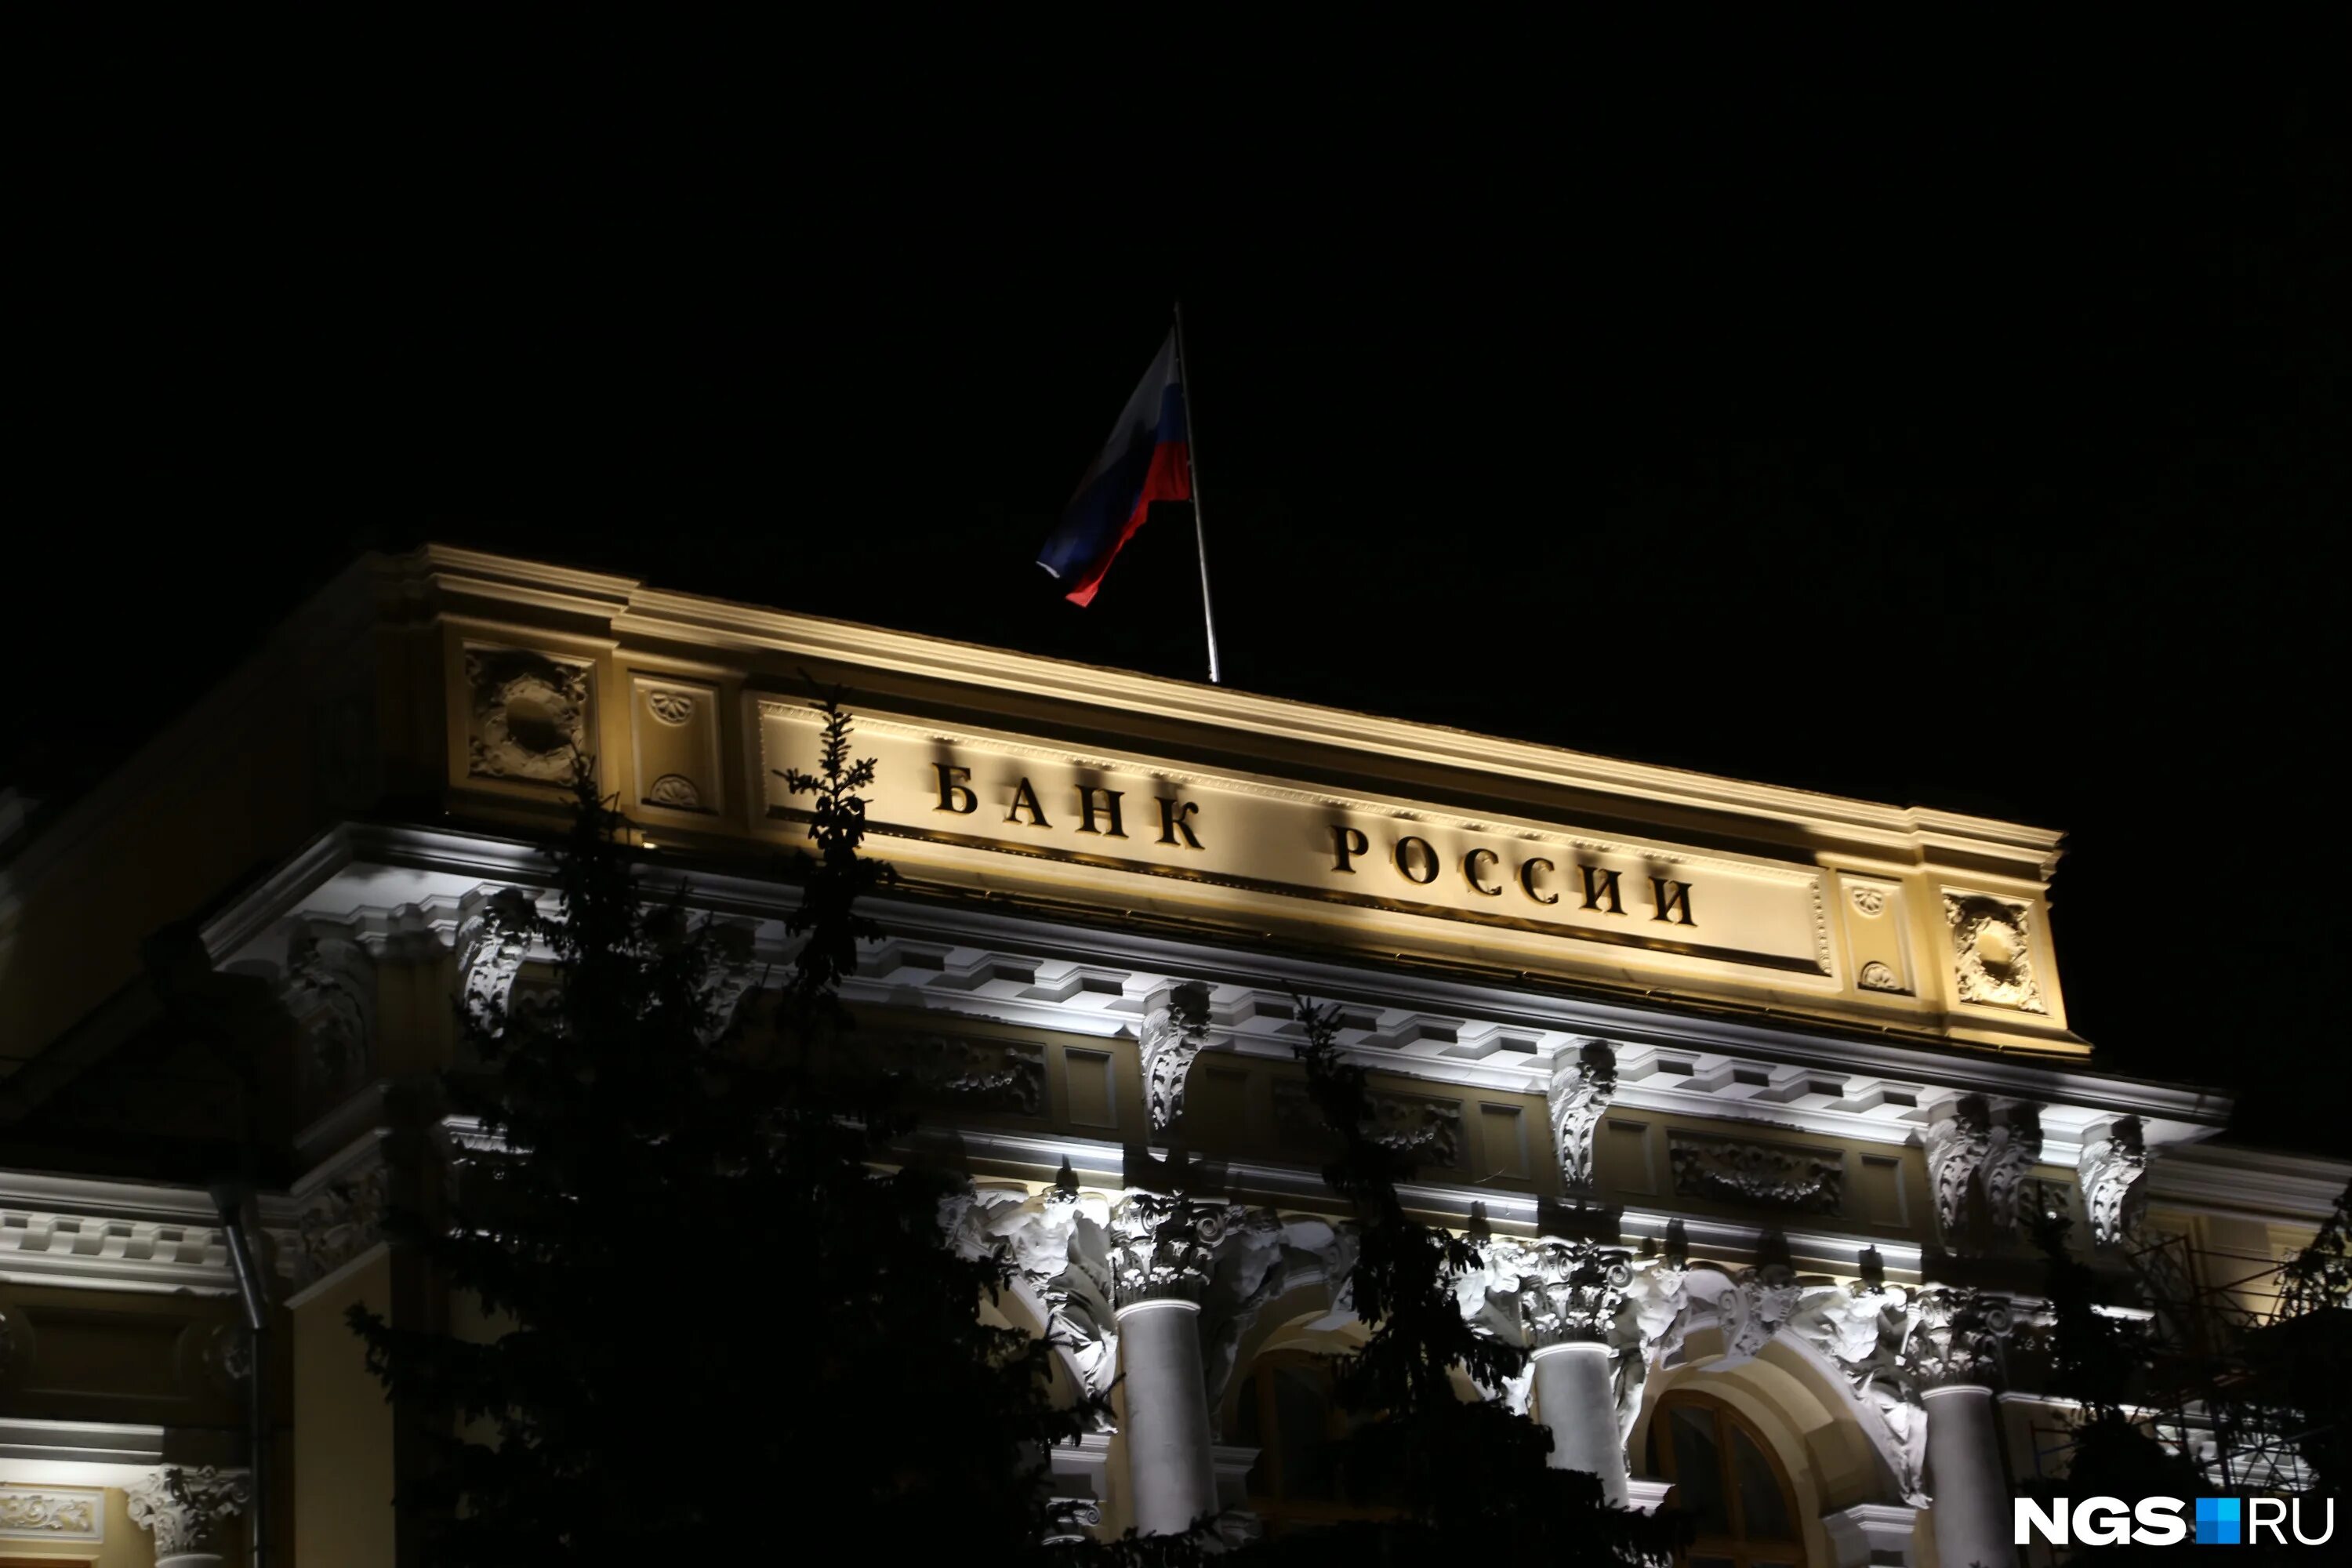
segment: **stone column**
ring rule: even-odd
[[[156,1568],[224,1568],[223,1527],[246,1509],[251,1496],[249,1473],[240,1469],[165,1467],[124,1488],[132,1521],[153,1533]]]
[[[1943,1563],[2002,1568],[2015,1561],[2011,1500],[2000,1452],[1993,1388],[1999,1377],[1999,1340],[2009,1325],[2008,1303],[1962,1288],[1931,1287],[1922,1292],[1913,1342],[1913,1358],[1926,1411],[1927,1481],[1938,1559]]]
[[[1135,1527],[1145,1535],[1185,1533],[1202,1518],[1219,1514],[1205,1335],[1215,1339],[1218,1365],[1229,1367],[1232,1338],[1280,1281],[1278,1234],[1269,1221],[1254,1224],[1248,1210],[1221,1200],[1134,1189],[1111,1212],[1108,1225],[1117,1337],[1124,1386],[1124,1433]],[[1214,1307],[1214,1323],[1204,1321],[1203,1302]]]
[[[1530,1348],[1537,1415],[1553,1436],[1549,1466],[1597,1474],[1609,1500],[1621,1506],[1629,1500],[1628,1471],[1618,1412],[1610,1334],[1633,1275],[1625,1251],[1589,1239],[1547,1237],[1528,1252],[1519,1268],[1519,1309],[1524,1342]]]
[[[1609,1500],[1622,1505],[1629,1500],[1627,1463],[1618,1427],[1609,1344],[1601,1341],[1570,1341],[1538,1347],[1532,1354],[1537,1411],[1554,1439],[1549,1460],[1550,1467],[1598,1474]]]
[[[1120,1308],[1118,1316],[1126,1406],[1125,1435],[1135,1526],[1146,1535],[1186,1532],[1201,1516],[1218,1512],[1204,1368],[1198,1329],[1199,1303],[1176,1295],[1135,1301]]]

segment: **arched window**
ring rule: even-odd
[[[1696,1519],[1696,1538],[1676,1558],[1679,1568],[1802,1568],[1806,1562],[1801,1524],[1792,1486],[1770,1447],[1745,1418],[1725,1403],[1706,1395],[1677,1391],[1662,1397],[1650,1420],[1648,1455],[1653,1472],[1675,1483],[1670,1504]]]
[[[1378,1517],[1385,1510],[1350,1504],[1339,1469],[1339,1445],[1349,1430],[1349,1421],[1334,1399],[1331,1359],[1301,1350],[1279,1350],[1258,1357],[1238,1392],[1232,1440],[1260,1449],[1246,1483],[1249,1508],[1263,1520],[1268,1535],[1276,1537],[1345,1520]]]

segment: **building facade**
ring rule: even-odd
[[[1055,1465],[1084,1531],[1167,1531],[1222,1508],[1234,1533],[1307,1528],[1340,1511],[1323,1457],[1329,1355],[1363,1336],[1347,1295],[1350,1226],[1318,1174],[1322,1138],[1293,1056],[1300,997],[1339,1007],[1344,1052],[1370,1069],[1382,1123],[1427,1151],[1407,1200],[1419,1217],[1481,1238],[1462,1310],[1534,1354],[1505,1397],[1632,1507],[1677,1494],[1701,1519],[1700,1558],[1822,1568],[2011,1562],[2011,1489],[2062,1462],[2067,1408],[2042,1392],[2037,1215],[2059,1212],[2125,1311],[2263,1310],[2261,1277],[2315,1230],[2352,1166],[2231,1146],[2225,1094],[2119,1074],[2071,1031],[2047,915],[2056,833],[1944,812],[1856,802],[692,597],[619,578],[439,547],[358,563],[89,796],[49,815],[12,804],[0,879],[0,1562],[199,1564],[242,1555],[265,1521],[275,1563],[354,1568],[404,1560],[390,1499],[405,1456],[343,1311],[360,1302],[414,1325],[467,1322],[381,1235],[385,1205],[465,1130],[404,1125],[400,1089],[453,1063],[460,1017],[533,985],[546,958],[499,938],[499,900],[541,900],[575,747],[640,827],[648,868],[689,868],[695,901],[778,960],[794,893],[772,867],[805,827],[779,773],[815,760],[809,680],[841,689],[877,771],[868,848],[900,872],[872,911],[886,929],[845,994],[910,1063],[976,1180],[958,1245],[1005,1247],[1019,1270],[1006,1321],[1064,1335],[1063,1393],[1108,1392],[1113,1418]],[[1147,1223],[1181,1182],[1198,1243],[1172,1254]],[[222,1039],[256,1066],[224,1077]]]

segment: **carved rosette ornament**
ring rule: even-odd
[[[1585,1040],[1573,1058],[1563,1052],[1550,1080],[1548,1096],[1550,1121],[1563,1177],[1564,1191],[1572,1194],[1593,1191],[1593,1132],[1617,1087],[1614,1051],[1602,1040]]]
[[[468,648],[464,655],[464,673],[470,694],[469,773],[474,776],[568,784],[587,741],[592,675],[588,663],[560,660],[528,650]]]
[[[1996,1386],[2000,1380],[2001,1342],[2012,1327],[2013,1310],[2007,1299],[1964,1287],[1929,1286],[1919,1291],[1916,1317],[1906,1348],[1905,1365],[1922,1391],[1954,1385]]]
[[[250,1500],[249,1473],[240,1469],[165,1467],[124,1487],[131,1521],[154,1533],[154,1555],[160,1568],[177,1556],[200,1554],[217,1557],[222,1549],[224,1526],[245,1510]]]
[[[2029,925],[2030,910],[2027,905],[1981,895],[1946,895],[1943,900],[1954,947],[1955,976],[1960,1001],[2038,1013],[2046,1011],[2032,969]]]
[[[2136,1117],[2126,1117],[2111,1124],[2102,1136],[2085,1143],[2076,1174],[2097,1247],[2114,1247],[2129,1240],[2137,1232],[2147,1204],[2144,1184],[2147,1159],[2142,1122]]]
[[[1140,1036],[1140,1053],[1150,1126],[1155,1133],[1165,1133],[1182,1114],[1186,1080],[1193,1061],[1206,1044],[1210,1017],[1210,994],[1207,985],[1188,982],[1166,989],[1153,995]]]

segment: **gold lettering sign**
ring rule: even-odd
[[[1402,802],[1339,797],[1262,778],[1214,774],[1138,758],[1091,757],[993,734],[953,733],[886,715],[858,714],[854,749],[878,764],[867,812],[877,853],[897,861],[999,882],[1021,878],[1115,887],[1103,874],[1159,879],[1224,902],[1283,900],[1297,913],[1349,909],[1451,922],[1468,939],[1492,943],[1475,930],[1815,976],[1830,973],[1817,868],[1588,835],[1528,821],[1474,821]],[[811,768],[817,752],[817,715],[797,703],[761,702],[761,734],[769,818],[786,823],[804,815],[779,776],[786,767]]]

